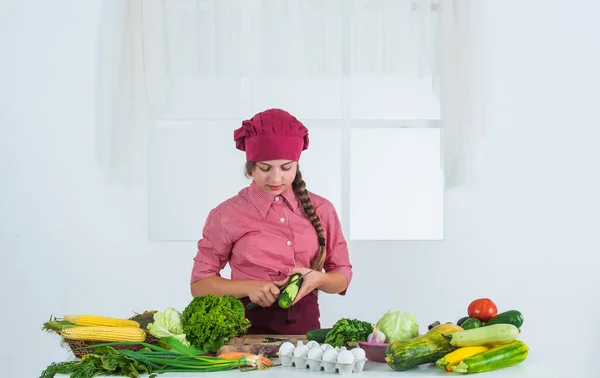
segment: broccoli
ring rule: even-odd
[[[194,297],[182,313],[182,323],[184,332],[188,341],[196,348],[207,353],[214,353],[229,340],[234,337],[242,335],[251,326],[250,322],[245,316],[245,308],[242,302],[231,295],[219,296],[212,294],[207,296]]]

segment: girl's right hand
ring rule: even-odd
[[[251,302],[255,303],[263,307],[268,307],[277,301],[280,293],[279,287],[285,284],[289,278],[279,281],[253,281],[249,283],[248,291],[248,296]]]

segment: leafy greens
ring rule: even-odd
[[[229,340],[244,333],[251,325],[249,320],[245,316],[245,307],[241,301],[231,295],[218,296],[211,293],[210,295],[195,297],[193,299],[184,310],[182,320],[183,330],[187,340],[196,348],[207,353],[214,353]]]

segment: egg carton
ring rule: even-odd
[[[330,345],[326,344],[321,345],[314,341],[310,341],[306,344],[299,340],[296,346],[289,342],[282,344],[278,353],[282,367],[294,367],[297,369],[309,369],[313,371],[323,371],[327,373],[337,373],[344,375],[362,372],[367,361],[364,351],[359,347],[349,350],[345,347],[335,348]]]

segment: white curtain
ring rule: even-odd
[[[105,0],[99,32],[97,125],[98,157],[99,162],[111,181],[131,185],[142,184],[146,178],[146,154],[148,130],[153,121],[153,115],[161,112],[165,105],[166,87],[166,54],[165,50],[161,0]]]
[[[147,131],[153,119],[163,113],[168,102],[168,89],[171,79],[224,76],[234,77],[281,76],[309,77],[322,76],[433,76],[442,107],[445,172],[448,186],[468,182],[477,139],[483,129],[484,80],[480,50],[481,46],[480,1],[452,0],[105,0],[106,13],[100,30],[99,117],[100,160],[111,176],[123,182],[137,183],[145,177]]]
[[[405,75],[426,74],[433,61],[434,36],[431,30],[436,12],[431,12],[438,0],[174,0],[164,0],[166,40],[168,48],[169,73],[173,75],[214,76],[344,76],[367,75]]]
[[[434,76],[436,89],[439,96],[441,108],[443,153],[446,187],[472,184],[475,180],[475,166],[477,154],[478,142],[485,132],[486,120],[487,89],[485,51],[485,28],[483,24],[483,2],[479,0],[442,0],[440,4],[439,37],[437,38]]]

